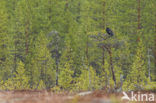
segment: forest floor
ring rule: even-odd
[[[0,103],[126,103],[125,101],[121,101],[121,99],[123,95],[122,93],[107,93],[103,91],[86,92],[76,93],[56,93],[45,91],[0,91]]]

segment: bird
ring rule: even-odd
[[[106,31],[108,34],[108,35],[113,36],[114,35],[113,31],[109,28],[107,26]]]

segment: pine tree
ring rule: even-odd
[[[70,69],[73,69],[71,67],[72,61],[71,60],[69,61],[68,62],[64,64],[64,69],[63,66],[60,70],[59,77],[59,86],[63,89],[67,90],[71,90],[73,88],[73,84],[72,83],[73,79],[72,76],[74,72],[72,72],[74,71]]]
[[[54,62],[52,58],[51,59],[51,55],[49,49],[48,50],[47,46],[49,42],[46,36],[42,31],[36,38],[35,42],[31,42],[35,44],[29,46],[32,48],[30,50],[32,54],[30,55],[29,60],[30,60],[29,62],[30,64],[28,69],[28,71],[29,69],[28,74],[30,77],[31,78],[30,81],[31,84],[33,89],[37,89],[40,84],[41,80],[45,86],[44,88],[52,88],[50,87],[54,86],[55,82],[55,77]]]
[[[44,82],[43,81],[42,79],[39,83],[39,84],[37,88],[39,90],[41,90],[45,89],[46,86]]]
[[[146,82],[147,82],[146,71],[146,66],[147,68],[146,64],[145,49],[144,45],[143,44],[142,40],[141,40],[138,45],[135,57],[134,56],[134,60],[130,71],[125,81],[124,85],[124,89],[128,90],[139,89],[144,87]]]
[[[73,57],[73,52],[71,48],[70,41],[69,39],[67,42],[66,40],[66,49],[65,49],[63,54],[62,55],[60,63],[59,74],[59,78],[58,83],[59,81],[59,86],[64,89],[67,89],[68,90],[73,88],[73,83],[71,83],[75,80],[73,79],[74,69],[73,59],[74,55]]]
[[[17,66],[18,66],[16,72],[12,73],[14,74],[14,77],[10,78],[6,81],[3,81],[2,85],[2,89],[9,90],[20,90],[29,89],[29,83],[28,85],[29,80],[28,76],[24,73],[27,73],[25,71],[24,64],[20,61]]]
[[[12,65],[12,56],[10,54],[11,40],[10,36],[11,36],[9,33],[9,27],[8,29],[9,23],[9,14],[7,13],[6,2],[5,0],[1,0],[0,3],[1,4],[0,9],[0,76],[1,74],[0,79],[5,81],[6,80],[10,77],[12,72],[9,72],[13,70]]]
[[[78,81],[76,85],[77,85],[77,89],[82,90],[95,90],[99,88],[100,88],[99,81],[101,83],[99,78],[96,73],[94,69],[90,66],[89,69],[90,67],[89,71],[90,70],[89,72],[86,68],[82,68],[81,70],[81,74],[79,78],[78,77]]]
[[[24,89],[29,89],[29,83],[28,85],[29,79],[27,75],[26,76],[26,71],[24,67],[24,64],[20,61],[18,64],[17,70],[16,71],[14,79],[13,77],[14,84],[13,84],[15,88],[14,89],[22,90],[21,89],[23,90]]]

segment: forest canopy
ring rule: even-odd
[[[39,90],[48,89],[56,91],[63,90],[69,90],[78,91],[82,90],[111,89],[135,90],[142,89],[156,89],[156,21],[156,0],[0,0],[0,82],[0,90],[12,90],[35,89]]]

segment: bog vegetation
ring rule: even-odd
[[[156,89],[156,59],[156,6],[156,0],[0,0],[0,90],[18,90],[29,89],[36,90],[49,89],[55,91],[61,91],[65,90],[70,91],[78,91],[102,89],[111,90],[152,90]]]

